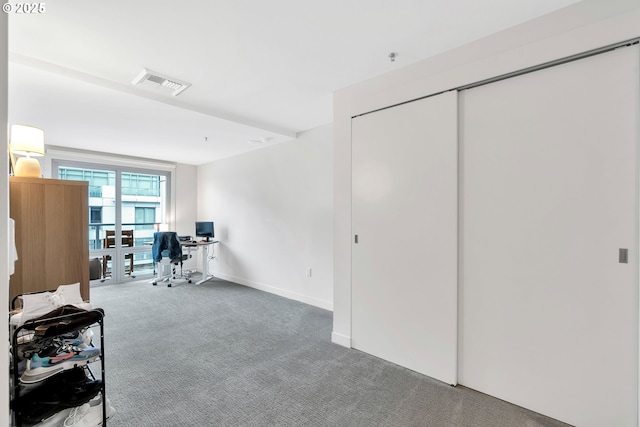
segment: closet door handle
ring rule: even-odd
[[[619,263],[628,263],[628,249],[624,248],[620,248],[619,251]]]
[[[358,234],[354,235],[354,243],[357,244],[358,244],[358,235],[356,235]]]

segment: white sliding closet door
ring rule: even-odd
[[[352,346],[358,349],[451,384],[456,384],[457,314],[457,95],[452,92],[363,115],[352,120],[353,180],[353,232],[358,235],[358,243],[352,242]]]
[[[638,46],[628,47],[461,92],[462,213],[463,279],[461,283],[461,338],[459,382],[466,386],[578,426],[636,426],[638,363],[638,216],[637,153],[639,113]],[[620,249],[628,249],[628,263],[619,263]]]

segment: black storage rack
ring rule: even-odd
[[[83,310],[70,306],[63,306],[62,313],[66,307],[71,308],[70,312],[57,316],[27,321],[13,330],[11,336],[11,392],[12,425],[19,426],[35,424],[53,415],[61,410],[82,405],[101,393],[102,401],[102,425],[106,426],[106,410],[107,406],[105,380],[104,331],[104,312],[100,309]],[[76,331],[85,330],[99,325],[100,343],[100,356],[92,363],[100,361],[101,376],[97,381],[89,364],[62,371],[34,384],[25,384],[21,382],[19,365],[21,360],[20,354],[31,346],[37,346],[37,341],[56,337]],[[47,398],[47,392],[51,390],[61,390],[60,384],[76,381],[81,375],[85,375],[91,386],[82,393],[73,393],[79,388],[67,387],[69,395],[59,395]]]

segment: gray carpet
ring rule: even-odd
[[[397,426],[566,426],[559,422],[463,387],[453,387],[358,351],[331,344],[332,316],[331,312],[214,278],[202,285],[184,284],[169,288],[161,285],[154,287],[148,281],[91,286],[92,305],[105,309],[105,355],[107,396],[116,410],[115,416],[108,422],[109,426]]]

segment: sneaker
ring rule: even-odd
[[[18,357],[22,359],[18,366],[20,375],[26,370],[27,365],[27,361],[32,359],[37,363],[31,367],[37,367],[39,362],[41,366],[44,357],[49,357],[51,362],[55,362],[69,358],[90,346],[92,334],[91,330],[87,329],[84,333],[77,331],[73,334],[66,334],[60,337],[50,338],[37,338],[27,345],[18,347],[21,351]],[[36,354],[38,357],[33,359]]]
[[[69,409],[64,409],[48,418],[45,419],[39,423],[34,425],[33,427],[57,427],[61,426],[68,416],[72,409],[68,408]]]
[[[63,410],[70,410],[90,401],[100,394],[103,384],[101,380],[94,380],[88,377],[84,367],[80,367],[67,370],[45,381],[34,385],[29,384],[25,385],[23,397],[15,401],[15,410],[23,423],[35,424],[47,420]],[[59,421],[58,426],[62,426],[66,416]]]
[[[71,356],[67,355],[63,358],[41,357],[36,353],[28,360],[26,369],[20,378],[21,382],[28,384],[36,383],[53,376],[65,370],[80,366],[84,366],[94,361],[100,356],[101,352],[99,348],[88,347],[88,348],[72,353]]]
[[[101,426],[103,419],[102,396],[71,410],[64,422],[63,427],[88,427]],[[115,409],[111,406],[110,401],[106,398],[106,419],[109,420],[115,413]]]
[[[93,333],[91,329],[87,328],[86,329],[74,331],[64,334],[59,337],[61,340],[61,344],[83,348],[90,346],[93,337]]]

